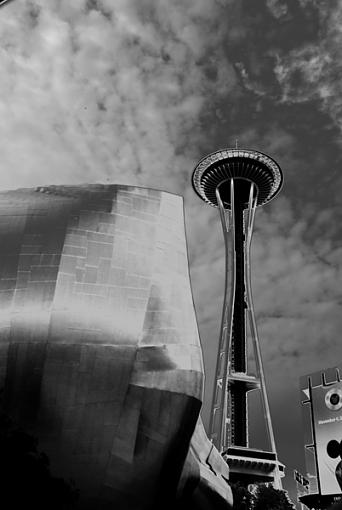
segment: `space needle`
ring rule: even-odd
[[[283,180],[282,172],[278,164],[269,156],[254,150],[244,150],[236,148],[220,150],[206,156],[196,165],[192,179],[194,190],[203,201],[219,210],[225,245],[225,282],[224,299],[209,430],[209,437],[224,457],[230,468],[230,481],[239,481],[246,485],[262,482],[272,482],[275,488],[281,488],[281,478],[284,474],[284,466],[278,461],[256,323],[252,299],[250,251],[256,208],[268,203],[279,193]],[[248,394],[259,391],[261,399],[261,415],[267,439],[267,447],[263,449],[251,448],[249,442],[249,429],[251,425],[248,416]],[[252,352],[248,353],[248,344],[253,345]],[[254,372],[251,372],[252,359]]]

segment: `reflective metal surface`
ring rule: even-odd
[[[39,445],[49,456],[53,474],[74,479],[81,492],[80,508],[114,508],[135,509],[167,508],[186,501],[194,508],[231,508],[231,491],[225,480],[228,476],[228,467],[208,440],[198,419],[203,389],[203,364],[190,286],[185,236],[182,199],[175,195],[148,189],[109,185],[80,186],[53,186],[0,193],[0,386],[4,388],[5,407],[16,421],[39,438]]]

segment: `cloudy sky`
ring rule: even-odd
[[[287,465],[286,487],[290,488],[293,467],[304,472],[298,387],[298,376],[341,362],[342,298],[341,292],[342,142],[342,0],[72,0],[11,0],[0,8],[0,189],[48,184],[108,182],[143,185],[184,195],[193,291],[206,363],[207,387],[204,417],[207,421],[219,329],[223,289],[223,244],[217,212],[200,201],[189,184],[193,168],[200,158],[214,150],[235,145],[236,137],[240,146],[265,151],[282,166],[286,185],[277,199],[257,211],[253,250],[253,291],[279,457]]]

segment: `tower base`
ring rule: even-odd
[[[280,488],[280,478],[284,476],[284,472],[285,468],[283,464],[278,461],[276,453],[256,449],[234,446],[229,448],[222,454],[229,467],[230,471],[230,481],[233,483],[239,482],[246,487],[250,484],[261,483],[272,483],[275,488]]]

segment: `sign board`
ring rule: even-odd
[[[294,470],[294,475],[295,481],[307,489],[309,488],[310,484],[309,480],[296,470]]]
[[[342,382],[337,380],[334,384],[322,385],[311,388],[312,411],[316,449],[317,463],[321,492],[322,495],[329,495],[340,494],[342,490]]]

